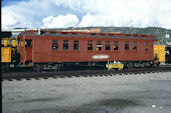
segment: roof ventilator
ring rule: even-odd
[[[41,35],[41,28],[40,27],[36,28],[38,29],[38,35]]]

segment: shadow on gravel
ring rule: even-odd
[[[52,108],[54,109],[46,109],[36,110],[24,112],[22,113],[108,113],[108,111],[101,109],[89,109],[79,108],[75,109],[71,108],[70,110],[69,108],[67,109],[68,108],[62,109],[58,108],[60,109],[56,108],[57,109]]]
[[[106,99],[104,100],[96,101],[92,103],[87,104],[84,106],[100,106],[98,107],[102,106],[111,107],[117,109],[121,109],[119,110],[126,108],[127,107],[131,107],[140,106],[139,102],[133,100],[121,99]]]
[[[4,72],[2,74],[3,79],[7,79],[7,80],[11,81],[11,79],[15,79],[18,80],[25,79],[30,80],[30,78],[35,78],[37,80],[40,78],[48,79],[50,77],[60,77],[58,78],[72,77],[73,75],[77,77],[79,77],[79,75],[84,75],[88,76],[90,72],[91,74],[93,70],[93,73],[98,73],[100,71],[107,70],[103,67],[105,66],[73,66],[72,69],[69,65],[69,67],[65,67],[63,70],[57,71],[48,70],[40,72],[34,71],[33,68],[29,67],[31,68],[23,68],[11,69],[10,71]]]
[[[28,100],[24,100],[20,102],[24,103],[28,103],[39,102],[44,102],[53,101],[57,101],[65,99],[64,97],[52,97],[50,98],[40,98]]]
[[[71,71],[86,70],[98,70],[107,69],[103,66],[84,66],[70,65],[71,66],[66,66],[62,69],[58,71]],[[2,70],[2,73],[6,73],[17,72],[38,72],[36,71],[31,67],[19,67],[17,68],[11,68],[8,70]],[[55,72],[52,70],[43,70],[49,72]]]
[[[32,67],[20,67],[16,68],[11,68],[8,70],[2,70],[2,73],[6,73],[17,72],[33,72],[34,71]]]
[[[98,70],[107,69],[103,66],[85,66],[87,65],[83,66],[85,65],[79,66],[75,65],[71,65],[69,66],[65,66],[64,69],[61,70],[67,71],[71,71],[84,70]]]

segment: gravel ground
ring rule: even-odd
[[[6,80],[2,82],[2,91],[3,113],[44,113],[57,113],[61,112],[70,113],[128,113],[171,113],[171,72],[165,72],[163,73],[137,74],[125,75],[110,76],[86,77],[58,78],[53,78],[34,80],[36,79],[16,81],[18,80],[8,81]]]

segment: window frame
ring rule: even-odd
[[[87,43],[87,50],[89,51],[93,51],[93,40],[88,40]],[[89,48],[89,46],[90,46],[90,47]],[[90,50],[90,48],[91,48],[91,49]]]
[[[134,41],[133,43],[132,41],[132,49],[133,51],[137,51],[138,49],[137,44],[138,43]]]
[[[129,51],[129,41],[126,41],[124,46],[125,50],[124,48],[125,51]]]
[[[65,51],[69,50],[69,40],[63,40],[63,49],[64,51],[67,50]],[[67,48],[64,47],[67,45]]]
[[[113,49],[114,51],[118,51],[119,49],[119,42],[117,41],[115,41],[113,42],[114,46],[113,44]],[[116,46],[116,47],[115,48],[115,46]]]
[[[28,39],[29,40],[25,40],[25,48],[27,48],[31,47],[32,49],[32,42],[33,44],[32,40]],[[12,40],[11,39],[11,41],[12,41]]]
[[[149,51],[149,42],[146,41],[144,44],[145,46],[145,51]]]
[[[110,51],[110,41],[105,41],[105,50]]]
[[[59,46],[58,45],[58,40],[52,40],[52,50],[58,50]],[[54,49],[54,47],[55,47],[55,48]]]
[[[79,40],[75,40],[73,41],[73,50],[74,50],[76,51],[79,50]],[[76,49],[75,47],[77,47]],[[77,46],[76,46],[77,45]]]
[[[96,41],[96,51],[102,51],[102,46],[103,48],[102,42],[103,41]],[[100,49],[99,50],[99,48],[100,48]]]
[[[1,45],[4,45],[4,40],[1,40]]]

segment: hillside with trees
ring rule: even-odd
[[[171,30],[158,27],[154,27],[140,28],[124,27],[73,27],[75,28],[71,27],[73,28],[67,28],[70,29],[88,29],[95,28],[99,28],[102,30],[99,32],[117,32],[129,34],[140,34],[149,35],[153,35],[159,39],[160,43],[165,44],[168,42],[171,42],[171,34]],[[167,33],[170,37],[167,37],[166,35]]]

